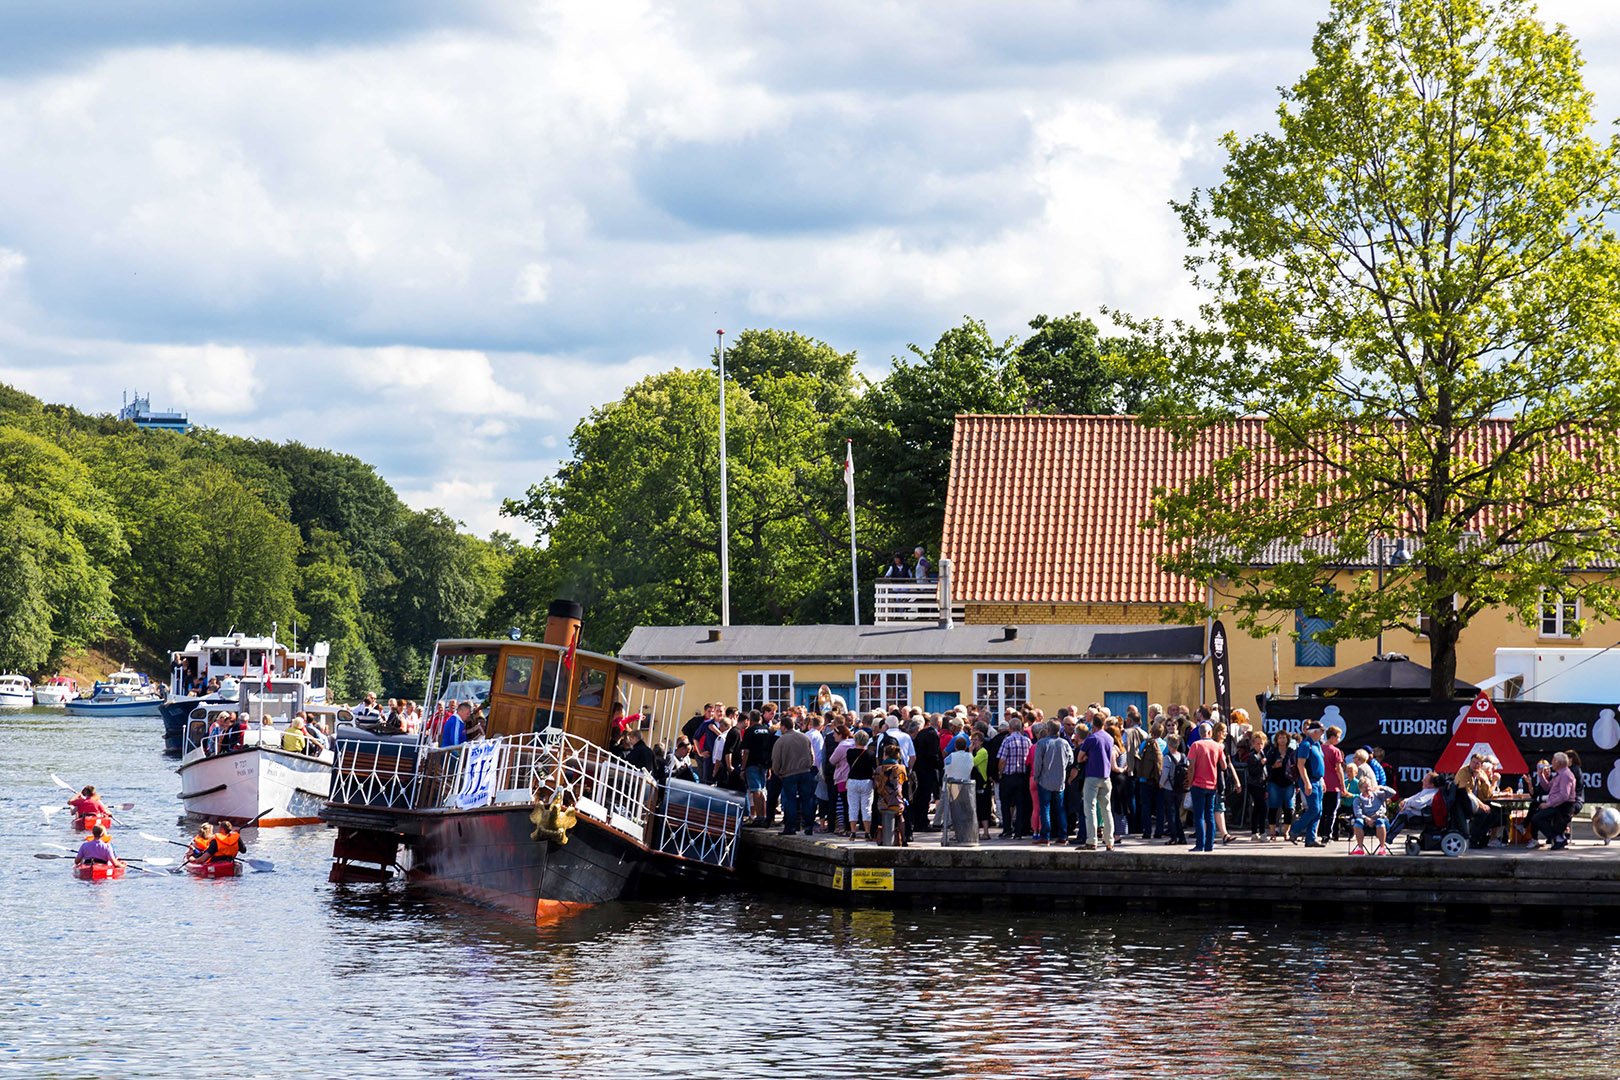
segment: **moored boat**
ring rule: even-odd
[[[237,702],[240,685],[267,677],[280,683],[295,682],[302,685],[301,698],[306,705],[325,703],[327,695],[326,681],[329,646],[327,642],[316,642],[307,650],[297,650],[278,641],[273,626],[271,635],[262,637],[234,633],[206,638],[194,635],[183,648],[170,654],[171,666],[167,699],[159,710],[164,721],[165,756],[180,757],[183,753],[183,732],[196,706]]]
[[[0,708],[26,708],[34,705],[34,689],[31,682],[26,677],[16,674],[0,675]]]
[[[66,702],[65,708],[68,715],[114,717],[157,716],[162,699],[159,691],[146,676],[124,667],[94,684],[89,694]]]
[[[272,682],[268,692],[255,684],[243,684],[242,702],[196,704],[183,736],[183,756],[178,770],[185,815],[193,819],[242,823],[257,818],[259,827],[319,824],[319,812],[330,791],[333,755],[308,736],[287,739],[289,721],[303,709],[300,684]],[[228,719],[238,715],[249,721],[245,730],[212,731],[215,718]],[[306,749],[295,748],[300,740]]]
[[[39,706],[61,706],[78,697],[78,686],[74,678],[58,675],[35,687],[33,695],[34,703]]]
[[[184,868],[187,873],[200,878],[221,878],[241,876],[244,871],[243,864],[235,860],[218,859],[206,861],[184,863]]]
[[[105,880],[120,879],[125,876],[126,867],[122,864],[115,864],[103,862],[89,862],[85,863],[75,863],[72,869],[73,876],[80,880]]]
[[[500,908],[537,921],[589,904],[726,883],[730,880],[745,803],[726,791],[680,781],[662,782],[607,749],[613,704],[639,716],[646,742],[671,744],[681,721],[682,682],[652,669],[571,648],[578,632],[579,606],[561,601],[552,605],[544,641],[450,640],[437,643],[430,668],[427,714],[434,719],[416,736],[377,736],[355,728],[340,728],[331,799],[321,817],[339,826],[330,881],[386,881],[397,865],[413,883]],[[492,675],[486,738],[451,746],[437,745],[442,719],[450,703],[442,688],[475,678],[480,672]]]

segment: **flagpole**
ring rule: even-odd
[[[854,625],[860,626],[859,583],[854,488],[854,467],[852,449],[852,439],[846,439],[846,462],[845,471],[847,502],[850,528],[852,590]]]
[[[719,418],[720,505],[721,511],[720,529],[721,583],[722,589],[720,622],[722,627],[728,627],[730,623],[729,592],[729,524],[727,468],[726,417],[727,413],[726,402],[724,364],[724,329],[717,331],[720,411]]]

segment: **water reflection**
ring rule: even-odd
[[[212,882],[166,875],[95,884],[71,881],[62,864],[30,857],[72,837],[59,819],[47,826],[38,807],[61,801],[48,772],[139,804],[130,815],[144,830],[178,838],[174,776],[155,720],[72,720],[59,716],[0,717],[0,914],[8,933],[0,958],[0,1077],[468,1077],[929,1076],[1461,1076],[1570,1077],[1620,1073],[1607,1042],[1616,1020],[1620,951],[1614,938],[1587,930],[1288,919],[1229,923],[1180,914],[826,909],[783,896],[733,896],[657,905],[609,905],[539,927],[397,885],[332,887],[325,880],[331,835],[323,830],[272,830],[250,841],[277,871]],[[125,854],[170,854],[122,829],[114,832]],[[223,1043],[225,1055],[184,1050],[202,1033]]]

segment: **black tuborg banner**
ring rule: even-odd
[[[1231,708],[1230,699],[1230,664],[1226,631],[1221,621],[1215,620],[1211,627],[1209,637],[1209,650],[1212,661],[1212,669],[1215,687],[1217,704],[1222,718],[1230,723]]]
[[[1434,702],[1424,699],[1370,698],[1302,698],[1270,700],[1263,718],[1267,735],[1283,730],[1298,734],[1308,720],[1319,719],[1326,726],[1338,726],[1346,732],[1340,744],[1348,759],[1361,746],[1383,747],[1394,785],[1403,796],[1417,790],[1426,771],[1436,766],[1454,743],[1473,740],[1468,724],[1481,723],[1480,731],[1491,732],[1492,725],[1469,718],[1475,701]],[[1620,723],[1615,705],[1573,703],[1493,702],[1494,708],[1518,752],[1531,767],[1559,751],[1575,751],[1579,757],[1587,802],[1620,802]],[[1511,754],[1499,751],[1497,756],[1506,764]]]

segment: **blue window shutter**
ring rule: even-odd
[[[1296,667],[1336,667],[1335,646],[1319,643],[1314,636],[1317,632],[1331,628],[1334,624],[1329,620],[1306,616],[1303,609],[1296,609],[1296,626],[1300,635],[1296,643]]]

